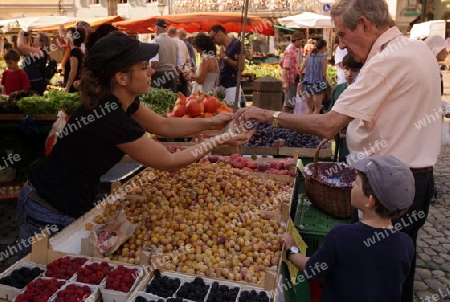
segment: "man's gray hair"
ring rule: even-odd
[[[171,35],[175,35],[177,31],[178,30],[174,27],[170,27],[168,30],[168,34]]]
[[[389,13],[387,1],[383,0],[341,0],[332,6],[330,13],[331,18],[335,20],[335,17],[342,16],[344,25],[353,31],[355,29],[361,17],[365,17],[367,19],[378,28],[392,25],[392,18]]]
[[[177,33],[183,37],[187,36],[187,32],[186,31],[184,28],[179,28],[178,30],[177,28]]]

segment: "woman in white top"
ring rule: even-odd
[[[216,86],[218,81],[219,73],[219,66],[218,61],[216,57],[216,47],[211,38],[204,34],[198,34],[195,39],[193,45],[197,52],[201,54],[201,58],[200,63],[197,69],[192,68],[191,73],[187,75],[187,78],[194,81],[192,89],[192,93],[201,92],[208,93],[213,90]]]

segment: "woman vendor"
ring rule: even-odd
[[[142,105],[137,96],[148,91],[154,71],[149,65],[149,59],[155,56],[159,49],[159,45],[142,43],[135,38],[119,32],[115,32],[97,41],[90,51],[85,62],[86,71],[82,74],[80,87],[81,97],[81,105],[73,114],[63,130],[59,133],[57,142],[52,151],[30,174],[27,182],[20,192],[17,209],[20,226],[20,240],[26,240],[42,229],[56,225],[59,231],[94,207],[100,177],[121,160],[125,154],[146,166],[169,171],[175,171],[200,159],[210,152],[213,147],[222,144],[244,144],[251,136],[252,132],[236,135],[222,134],[205,141],[201,147],[197,145],[176,153],[172,154],[162,145],[145,135],[145,131],[165,137],[181,137],[209,129],[222,129],[231,119],[232,115],[220,115],[210,118],[194,119],[164,118]],[[31,248],[21,249],[20,256],[25,256]]]

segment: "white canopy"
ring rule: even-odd
[[[292,16],[285,17],[278,20],[280,23],[282,25],[289,28],[334,28],[334,25],[332,21],[330,16],[322,15],[317,14],[309,12],[305,12],[300,14]]]
[[[37,16],[35,17],[28,17],[18,18],[6,20],[0,20],[0,31],[3,31],[5,33],[9,32],[12,30],[16,32],[19,28],[27,32],[30,27],[43,27],[56,24],[63,24],[78,19],[74,17],[64,16]]]

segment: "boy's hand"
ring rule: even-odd
[[[292,246],[296,246],[293,236],[290,233],[286,232],[282,235],[282,241],[285,243],[286,249],[290,248]]]

